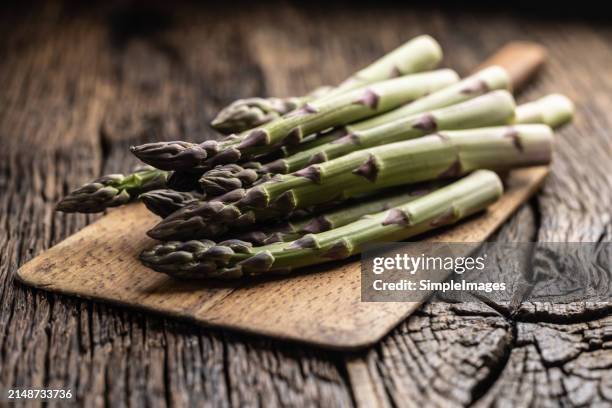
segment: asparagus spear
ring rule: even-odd
[[[71,212],[92,213],[104,211],[107,207],[113,207],[125,204],[144,192],[165,187],[168,176],[168,172],[152,168],[148,166],[138,169],[132,173],[127,175],[119,174],[112,174],[101,177],[85,184],[76,190],[70,193],[57,204],[56,209],[65,212]]]
[[[250,162],[248,167],[235,164],[220,166],[205,173],[200,180],[201,186],[208,195],[215,196],[240,188],[250,187],[266,178],[270,178],[270,173],[286,173],[299,170],[310,164],[325,161],[364,148],[422,136],[436,130],[472,128],[509,123],[514,115],[514,102],[510,94],[505,91],[496,91],[449,107],[403,118],[359,132],[354,132],[339,139],[305,150],[287,158],[278,160],[262,166]]]
[[[65,197],[57,206],[58,210],[68,212],[101,212],[107,208],[124,204],[137,198],[140,193],[165,186],[161,179],[166,178],[166,186],[178,191],[189,191],[197,187],[197,174],[180,172],[169,173],[149,168],[137,170],[127,175],[107,175],[88,183]],[[270,164],[264,166],[257,162],[250,162],[243,165],[233,164],[222,166],[201,178],[202,186],[210,197],[223,194],[236,187],[246,188],[259,182],[264,182],[271,178],[270,168],[280,172],[286,172],[288,165]],[[566,97],[556,93],[516,107],[515,123],[544,123],[556,128],[570,120],[574,112],[573,103]],[[184,207],[194,197],[187,195],[173,195],[173,202],[176,209]],[[156,200],[167,200],[167,197],[146,196],[152,209]],[[141,184],[137,191],[120,187],[131,183]],[[254,170],[257,174],[256,180],[252,182]],[[319,138],[317,143],[326,142],[323,138]],[[298,159],[289,157],[288,163]],[[208,177],[214,175],[218,178]],[[152,211],[160,215],[158,211]],[[182,197],[184,202],[180,202]]]
[[[422,136],[437,130],[460,129],[506,124],[512,121],[515,109],[514,100],[507,91],[499,90],[447,107],[422,113],[411,115],[388,122],[384,122],[372,127],[367,127],[362,130],[345,133],[339,138],[334,135],[332,141],[297,153],[288,158],[278,160],[263,166],[262,170],[274,173],[285,174],[299,170],[311,164],[324,162],[361,149]]]
[[[502,183],[495,172],[480,170],[434,192],[390,210],[381,212],[329,231],[307,235],[293,242],[284,242],[253,248],[250,244],[237,240],[224,241],[217,244],[209,240],[176,241],[159,244],[148,250],[143,251],[140,258],[144,265],[157,271],[181,278],[237,278],[242,276],[290,272],[297,268],[345,258],[360,253],[365,245],[371,242],[403,240],[441,226],[455,223],[468,216],[484,209],[499,198],[503,191]]]
[[[440,46],[432,37],[424,35],[410,40],[395,50],[350,77],[336,88],[327,87],[318,89],[303,97],[273,98],[249,98],[236,101],[226,108],[222,109],[212,123],[213,127],[224,133],[238,133],[262,125],[273,120],[318,98],[332,97],[362,86],[397,76],[410,74],[431,69],[438,65],[442,57],[442,52]]]
[[[255,97],[237,100],[221,110],[213,120],[211,126],[222,133],[227,134],[242,132],[249,129],[262,125],[301,107],[305,104],[322,96],[331,90],[331,87],[322,87],[305,96],[301,97],[287,97],[283,98],[271,97],[265,98],[259,97]]]
[[[357,132],[352,132],[339,138],[335,137],[329,142],[304,150],[286,158],[274,161],[259,168],[252,164],[248,170],[236,164],[223,166],[205,173],[200,180],[202,187],[208,194],[217,195],[234,189],[252,186],[262,176],[269,173],[289,173],[303,168],[310,164],[323,162],[364,148],[422,136],[437,130],[471,128],[509,123],[514,118],[514,100],[507,91],[496,91],[449,107],[409,116]]]
[[[479,71],[454,84],[448,86],[430,94],[413,102],[378,116],[359,122],[351,124],[344,129],[346,133],[353,133],[373,128],[405,117],[411,115],[460,103],[495,90],[511,90],[511,81],[506,70],[498,66],[492,66]]]
[[[204,199],[204,195],[196,191],[188,192],[181,192],[169,189],[161,189],[150,191],[140,195],[139,197],[150,211],[161,217],[166,217],[176,211],[183,208],[187,205],[194,202],[199,201]]]
[[[232,164],[227,168],[223,166],[204,174],[200,180],[202,188],[211,196],[220,195],[237,188],[248,188],[264,180],[271,178],[271,174],[279,173],[283,174],[299,170],[307,165],[330,157],[322,153],[327,149],[333,150],[333,145],[323,147],[321,142],[333,143],[339,137],[335,135],[327,141],[325,137],[321,138],[309,149],[305,149],[308,145],[302,146],[302,150],[288,157],[278,159],[263,165],[253,162],[248,163],[250,177],[235,177],[234,174],[242,174],[243,165]],[[571,120],[573,113],[573,103],[566,97],[559,94],[545,96],[537,100],[518,106],[515,113],[514,123],[520,124],[535,123],[543,123],[555,128]],[[364,124],[368,122],[376,123],[382,115],[355,124],[346,126],[340,133],[344,136],[348,134],[358,134],[357,127],[364,133],[374,132],[378,127],[382,131],[388,128],[377,126],[370,128]],[[438,100],[438,94],[446,92],[449,88],[462,89],[458,86],[466,80],[430,95]],[[473,80],[483,74],[486,70],[473,76],[470,82],[477,83]],[[398,109],[387,114],[392,114],[399,110],[411,107],[414,103]],[[494,67],[490,72],[493,76],[498,69]],[[430,98],[426,97],[415,102],[419,103]],[[500,80],[496,83],[500,86],[505,83]],[[433,102],[430,106],[436,106]],[[411,116],[415,119],[419,116]],[[452,125],[447,129],[453,129]]]
[[[334,89],[324,94],[323,98],[328,99],[349,91],[383,80],[429,70],[434,68],[438,65],[442,58],[442,49],[435,39],[428,35],[421,35],[407,42],[368,66],[362,69],[345,80]]]
[[[266,98],[256,97],[251,98],[241,99],[235,101],[220,111],[211,123],[211,126],[222,133],[229,134],[240,132],[265,124],[302,106],[310,100],[310,98],[304,97],[290,97],[282,98],[270,97]]]
[[[287,221],[267,228],[248,231],[237,235],[237,239],[248,242],[258,246],[279,242],[286,242],[294,240],[308,233],[317,233],[340,227],[355,221],[365,216],[405,204],[433,191],[447,183],[439,182],[435,183],[427,183],[421,186],[412,186],[404,191],[377,195],[364,200],[360,199],[355,203],[318,214]]]
[[[217,237],[233,229],[244,228],[262,220],[289,216],[294,211],[325,203],[343,200],[385,188],[433,180],[457,177],[475,170],[483,168],[501,171],[517,167],[549,163],[551,156],[552,132],[547,125],[517,125],[509,126],[442,132],[417,139],[383,145],[357,151],[324,163],[312,165],[293,174],[278,176],[277,180],[266,182],[244,191],[237,191],[208,202],[195,202],[172,214],[147,233],[153,238],[163,240],[203,238]]]
[[[492,66],[481,70],[457,83],[444,88],[408,104],[381,115],[348,125],[322,138],[317,138],[310,142],[310,146],[297,145],[297,151],[329,142],[335,137],[340,137],[350,133],[368,129],[411,115],[459,103],[494,90],[511,88],[511,81],[505,69],[496,66]],[[287,156],[294,153],[296,149],[286,145],[282,150],[288,151]]]
[[[248,162],[240,165],[234,163],[218,166],[204,173],[200,179],[200,184],[207,195],[214,196],[220,195],[230,191],[252,185],[266,175],[266,172],[262,173],[261,170],[262,165],[258,162]]]
[[[345,124],[388,111],[426,94],[458,81],[458,75],[452,70],[444,69],[430,72],[405,76],[376,83],[341,94],[335,97],[316,100],[295,111],[290,114],[239,135],[229,136],[221,141],[210,140],[200,144],[181,142],[161,142],[132,147],[131,151],[142,161],[162,170],[184,170],[197,171],[211,168],[218,164],[231,163],[271,151],[283,144],[298,143],[305,136],[331,127]]]
[[[494,66],[482,70],[458,82],[408,104],[380,115],[335,129],[328,134],[318,138],[308,144],[301,146],[298,153],[303,157],[309,157],[313,151],[310,150],[340,138],[355,134],[389,124],[398,120],[402,120],[419,113],[442,108],[461,103],[495,90],[509,90],[511,85],[509,76],[503,68]],[[276,172],[284,173],[292,171],[288,168],[286,163],[281,159],[268,166],[275,170],[284,170]]]

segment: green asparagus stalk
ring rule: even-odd
[[[153,213],[163,218],[177,211],[194,202],[204,200],[204,195],[196,191],[188,192],[181,192],[169,189],[160,189],[147,192],[139,196],[147,208]]]
[[[285,174],[299,170],[311,164],[324,162],[360,149],[423,136],[438,130],[463,129],[505,124],[510,123],[514,117],[515,104],[512,95],[506,91],[499,90],[447,107],[422,113],[411,115],[359,131],[344,132],[342,137],[333,136],[333,140],[328,143],[304,150],[284,159],[279,160],[263,166],[262,171]]]
[[[152,168],[147,166],[127,175],[119,174],[112,174],[101,177],[85,184],[76,190],[70,193],[57,204],[56,209],[63,212],[71,212],[92,213],[104,211],[106,208],[118,206],[125,204],[134,199],[144,192],[165,187],[168,176],[168,172]]]
[[[319,98],[333,97],[345,92],[376,82],[403,75],[411,74],[432,69],[437,66],[442,57],[442,52],[438,43],[432,37],[424,35],[414,38],[350,77],[336,88],[327,87],[318,89],[303,97],[273,98],[249,98],[236,101],[222,110],[212,122],[212,126],[223,133],[238,133],[265,124],[285,114]]]
[[[511,86],[511,80],[505,69],[497,66],[493,66],[479,71],[455,84],[450,85],[413,102],[380,115],[371,118],[347,125],[314,140],[294,147],[285,145],[281,150],[287,152],[286,157],[295,153],[330,142],[338,138],[361,131],[367,130],[402,119],[415,114],[441,108],[460,103],[492,91],[501,89],[510,90]]]
[[[511,90],[511,80],[506,70],[498,66],[492,66],[479,71],[454,84],[448,86],[430,94],[413,102],[378,116],[346,126],[345,133],[354,133],[370,129],[412,115],[457,104],[485,94],[495,90]]]
[[[488,169],[503,171],[517,167],[545,164],[550,163],[553,131],[546,125],[518,125],[442,132],[420,138],[360,150],[324,163],[312,165],[293,174],[280,176],[275,180],[263,183],[247,190],[230,193],[232,199],[222,196],[208,202],[196,202],[172,214],[147,233],[152,237],[161,240],[211,238],[225,234],[229,231],[247,227],[262,220],[290,216],[293,211],[371,193],[380,189],[432,180],[457,177],[478,169]]]
[[[163,243],[141,253],[140,258],[144,265],[152,269],[180,278],[206,279],[211,278],[238,278],[243,276],[290,272],[297,268],[346,258],[361,252],[366,244],[374,242],[403,240],[444,225],[453,224],[466,217],[483,210],[502,196],[503,188],[500,179],[493,171],[479,170],[445,187],[407,203],[325,232],[307,235],[293,242],[284,242],[253,248],[250,244],[237,240],[224,241],[217,244],[207,240]]]
[[[176,172],[169,174],[164,171],[147,168],[125,175],[107,175],[86,184],[63,199],[58,205],[58,210],[68,212],[101,212],[107,208],[124,204],[137,198],[139,194],[148,190],[164,187],[163,178],[166,178],[166,187],[181,191],[190,191],[197,187],[197,174]],[[247,188],[255,184],[267,181],[273,177],[269,168],[285,173],[290,165],[278,164],[262,165],[256,161],[240,165],[234,164],[222,166],[201,178],[202,186],[210,197],[227,193],[235,188]],[[556,128],[571,120],[574,111],[573,104],[567,97],[556,93],[516,107],[515,123],[543,123]],[[192,202],[193,195],[179,195],[173,195],[174,208],[179,209]],[[168,198],[155,195],[146,198],[152,209],[157,201]],[[121,188],[132,183],[141,184],[137,190]],[[288,164],[299,160],[299,155],[295,158],[288,158]],[[253,182],[254,170],[257,178]],[[294,165],[294,171],[300,166]],[[170,214],[163,212],[163,217]],[[319,138],[319,142],[327,142]],[[179,201],[183,198],[185,202]]]
[[[458,81],[458,75],[452,70],[445,69],[424,73],[410,75],[376,83],[341,94],[335,97],[314,101],[301,108],[258,128],[233,136],[229,136],[221,141],[209,141],[199,144],[183,142],[167,142],[153,143],[132,147],[131,151],[144,162],[162,170],[184,170],[195,171],[210,169],[216,165],[235,162],[274,150],[280,145],[300,142],[302,138],[316,132],[332,127],[342,125],[385,112]]]
[[[518,106],[516,112],[515,123],[544,123],[554,128],[559,127],[571,121],[575,110],[573,102],[565,96],[560,94],[551,94],[537,100]]]
[[[412,115],[357,132],[349,133],[340,138],[335,138],[330,142],[304,150],[286,158],[277,160],[262,166],[251,164],[250,170],[236,164],[226,165],[203,174],[200,183],[206,193],[213,196],[237,189],[253,186],[260,178],[270,173],[284,174],[302,169],[310,164],[319,163],[365,148],[423,136],[437,130],[473,128],[511,123],[514,117],[514,100],[507,91],[495,91],[455,105],[436,110]]]
[[[276,160],[263,165],[256,162],[249,162],[247,167],[257,174],[257,178],[252,172],[250,178],[238,178],[229,174],[240,174],[242,166],[233,163],[229,172],[221,165],[217,172],[210,173],[215,175],[215,179],[209,179],[209,173],[204,174],[200,180],[201,186],[211,197],[226,193],[237,188],[248,188],[272,177],[271,174],[283,174],[299,170],[305,166],[326,158],[321,152],[327,148],[320,145],[332,142],[338,138],[334,136],[333,140],[327,142],[324,137],[317,140],[318,144],[309,149],[304,149],[308,144],[302,147],[302,151],[291,156]],[[570,121],[573,114],[573,104],[567,97],[557,94],[546,96],[534,101],[516,107],[514,123],[520,124],[535,123],[542,123],[556,128]],[[357,134],[356,126],[360,127],[362,131],[375,128],[369,128],[363,124],[374,120],[378,120],[379,116],[355,124],[346,126],[346,133],[351,134]],[[446,92],[450,88],[458,89],[465,80],[414,102],[419,103],[426,100],[430,97],[438,98],[438,94]],[[489,87],[500,86],[504,85],[503,74],[499,73],[500,80],[496,82],[489,82]],[[488,70],[490,75],[495,75],[496,68],[482,71],[470,78],[477,78]],[[406,107],[411,107],[414,103],[388,113],[391,114]],[[229,180],[225,181],[219,176],[224,173]],[[474,85],[478,82],[472,79],[471,81]],[[344,129],[342,135],[346,135]]]
[[[405,204],[433,191],[447,183],[430,183],[420,186],[412,186],[404,191],[384,194],[362,200],[358,199],[356,203],[322,213],[287,221],[264,229],[257,229],[238,234],[236,238],[243,241],[249,242],[257,246],[265,245],[277,242],[286,242],[295,240],[308,233],[317,233],[340,227],[355,221],[365,216]]]
[[[323,95],[322,99],[329,99],[355,89],[380,81],[406,75],[430,70],[436,67],[442,59],[442,49],[435,39],[427,35],[421,35],[407,42],[368,66],[354,74],[332,90]]]
[[[425,112],[464,102],[490,91],[510,88],[510,78],[504,69],[494,66],[482,70],[458,82],[408,104],[381,115],[377,116],[336,129],[328,134],[306,143],[302,143],[296,146],[286,146],[282,148],[287,152],[284,158],[280,158],[262,167],[255,169],[257,174],[262,175],[269,173],[286,173],[298,170],[306,165],[311,164],[325,158],[323,145],[347,136],[352,135],[416,115]],[[236,188],[249,188],[258,178],[250,178],[244,179],[233,177],[232,172],[241,173],[237,165],[233,163],[229,169],[224,168],[212,172],[211,177],[205,173],[201,180],[201,184],[208,194],[218,195]],[[225,183],[220,179],[224,174],[230,179]]]

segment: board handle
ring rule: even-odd
[[[511,79],[513,91],[519,91],[531,80],[546,61],[547,57],[546,49],[542,45],[532,42],[515,41],[507,44],[478,66],[477,70],[496,65],[503,67],[508,73]]]

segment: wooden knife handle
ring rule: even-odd
[[[545,48],[537,43],[516,41],[509,43],[503,47],[479,66],[477,70],[494,65],[500,66],[507,70],[511,78],[513,90],[517,91],[524,87],[533,77],[546,61],[547,57],[547,53]]]

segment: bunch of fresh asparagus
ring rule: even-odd
[[[126,175],[117,174],[101,177],[72,192],[57,205],[58,210],[68,212],[97,212],[140,198],[149,210],[163,218],[148,234],[164,242],[140,254],[145,266],[178,277],[201,278],[226,278],[269,273],[285,273],[299,267],[348,257],[360,252],[364,244],[376,241],[402,240],[461,219],[482,210],[501,196],[503,188],[497,173],[516,168],[550,163],[554,129],[572,119],[573,105],[566,97],[556,94],[516,107],[511,93],[512,79],[503,67],[491,66],[461,80],[452,69],[433,70],[443,57],[438,43],[428,35],[413,39],[334,87],[324,87],[303,97],[281,98],[250,98],[232,103],[213,120],[212,126],[229,135],[220,140],[195,143],[180,141],[151,143],[130,148],[133,153],[148,166]]]

